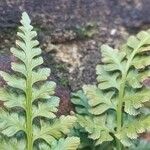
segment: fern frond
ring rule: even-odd
[[[146,103],[150,102],[150,92],[148,87],[143,84],[144,80],[150,77],[149,65],[150,67],[150,30],[146,31],[142,31],[135,36],[131,36],[121,50],[114,49],[106,45],[101,45],[102,64],[97,65],[96,69],[98,85],[87,85],[83,86],[83,93],[86,97],[85,99],[88,103],[88,113],[82,114],[77,111],[78,115],[83,115],[83,117],[79,117],[78,122],[88,133],[89,137],[91,136],[96,144],[98,139],[99,139],[100,143],[109,141],[108,139],[114,140],[116,143],[117,150],[122,150],[124,147],[133,145],[134,141],[139,137],[139,133],[145,132],[146,130],[150,128],[149,119],[144,118],[144,113],[142,112],[144,108]],[[111,138],[97,138],[103,136],[103,130],[108,132],[104,134]],[[101,122],[99,118],[104,117],[102,116],[106,116],[106,120]],[[78,98],[78,103],[73,103],[78,106],[81,103]],[[130,124],[128,121],[129,117],[132,120]],[[141,117],[146,119],[137,119]],[[109,115],[111,111],[113,115]],[[113,123],[113,126],[109,125]],[[94,120],[97,119],[96,123]]]
[[[33,29],[29,16],[25,12],[22,14],[21,25],[17,34],[18,38],[16,41],[16,48],[11,48],[12,54],[16,57],[18,61],[11,63],[11,67],[15,74],[9,74],[0,70],[0,74],[6,82],[8,86],[7,85],[4,90],[2,87],[0,90],[0,99],[4,102],[5,110],[0,116],[0,135],[5,136],[10,139],[7,140],[23,138],[24,144],[23,142],[22,148],[19,148],[21,150],[27,149],[25,150],[41,149],[37,146],[44,142],[48,150],[51,149],[50,146],[52,142],[60,139],[66,137],[76,120],[75,116],[69,116],[57,118],[56,113],[58,111],[59,101],[58,97],[54,96],[55,92],[56,84],[51,81],[43,82],[48,78],[50,74],[50,68],[42,68],[39,66],[43,63],[43,59],[40,55],[42,50],[38,47],[39,43],[36,39],[37,33]],[[14,150],[18,149],[17,145],[13,148],[13,143],[11,144],[12,146],[10,149]],[[77,143],[75,147],[77,149]],[[74,143],[72,145],[74,148]],[[5,145],[5,141],[3,144]]]

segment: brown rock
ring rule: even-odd
[[[56,95],[60,98],[60,102],[59,109],[57,114],[58,116],[62,115],[66,115],[70,114],[70,113],[73,109],[72,105],[70,101],[70,91],[67,89],[63,87],[57,87],[56,91]]]

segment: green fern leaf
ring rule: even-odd
[[[24,149],[29,150],[38,149],[40,150],[39,145],[46,145],[45,149],[51,149],[50,144],[54,141],[58,140],[58,144],[60,138],[66,137],[76,120],[76,117],[72,116],[69,116],[57,118],[56,113],[58,111],[59,101],[58,97],[54,96],[55,92],[56,84],[51,81],[43,82],[48,78],[50,74],[50,68],[42,68],[39,66],[43,63],[43,59],[40,55],[42,50],[38,47],[39,43],[36,39],[37,33],[33,29],[29,16],[24,12],[22,15],[21,23],[22,25],[19,29],[18,34],[17,32],[18,38],[16,42],[16,48],[11,48],[12,54],[16,57],[18,61],[11,63],[11,67],[15,74],[9,74],[0,70],[0,74],[6,82],[8,86],[0,89],[0,98],[4,103],[5,110],[2,110],[0,117],[0,133],[4,139],[6,136],[10,142],[8,145],[11,145],[10,149],[18,150],[22,150]],[[20,139],[20,137],[23,141],[22,146],[18,148],[18,144],[14,146],[16,142],[11,142],[11,139]],[[1,144],[5,146],[7,142],[4,140]]]
[[[100,89],[93,85],[94,86],[90,85],[85,85],[87,86],[83,86],[83,90],[86,95],[88,99],[88,102],[91,107],[90,109],[89,107],[89,111],[91,114],[98,115],[99,115],[103,113],[109,109],[111,109],[115,108],[115,107],[111,101],[111,99],[114,93],[112,92],[108,93],[105,95],[102,93]]]
[[[122,72],[124,72],[124,68],[121,62],[123,61],[126,55],[125,52],[118,52],[118,51],[116,48],[115,50],[110,47],[107,45],[103,45],[101,46],[102,58],[102,62],[106,64],[106,65],[103,66],[105,71],[111,71],[118,70]]]
[[[17,132],[22,131],[26,132],[24,131],[26,130],[24,126],[25,122],[24,118],[20,116],[17,116],[19,115],[14,113],[12,114],[6,113],[2,111],[1,110],[0,125],[0,132],[5,135],[9,137],[10,137],[14,136]]]
[[[113,140],[114,140],[116,144],[115,146],[117,150],[121,150],[133,146],[134,142],[138,139],[140,133],[144,133],[147,129],[149,130],[150,126],[149,121],[149,117],[146,117],[144,111],[145,107],[145,103],[149,103],[150,97],[149,87],[142,82],[150,77],[149,65],[150,67],[150,54],[149,56],[150,48],[150,30],[146,31],[142,31],[135,36],[132,36],[127,40],[127,44],[124,45],[121,50],[114,49],[106,45],[101,45],[102,64],[97,65],[96,69],[98,86],[96,85],[87,85],[83,86],[83,94],[87,97],[85,98],[88,103],[88,114],[81,114],[77,112],[79,114],[83,116],[78,118],[78,122],[81,126],[88,133],[88,137],[94,140],[94,142],[99,144]],[[102,116],[106,117],[105,121],[99,121]],[[77,103],[73,104],[77,105],[80,103],[79,98]],[[109,115],[111,111],[113,115]],[[109,138],[107,140],[106,134]],[[142,119],[137,119],[140,117]]]
[[[137,139],[140,133],[142,133],[148,130],[150,130],[150,116],[144,118],[142,118],[134,121],[123,126],[120,131],[119,131],[114,135],[126,146],[130,146],[132,145],[132,141],[133,139]]]
[[[32,118],[35,119],[36,117],[40,117],[51,118],[51,119],[56,118],[56,114],[54,114],[58,111],[57,107],[59,106],[59,98],[57,97],[53,97],[50,99],[51,100],[44,103],[44,104],[40,102],[39,101],[38,106],[34,106],[33,109],[33,114]]]
[[[26,82],[25,79],[19,78],[15,76],[9,75],[8,73],[1,71],[0,70],[0,74],[7,83],[8,85],[14,88],[16,88],[24,91],[25,93],[25,86]]]
[[[83,117],[82,116],[78,116],[78,121],[81,126],[89,133],[89,138],[90,138],[96,141],[96,145],[98,145],[105,141],[112,141],[113,139],[111,135],[110,134],[111,130],[107,127],[106,122],[106,116],[102,115],[104,116],[98,117],[96,117],[92,118],[87,116]]]
[[[146,74],[146,78],[148,78],[147,77],[146,73],[145,75],[143,74],[141,77],[139,74],[137,70],[132,70],[128,73],[127,77],[126,81],[127,79],[127,85],[131,86],[131,87],[136,89],[141,88],[142,88],[143,84],[142,86],[142,81],[143,79],[144,81],[145,77],[144,77]]]
[[[18,107],[24,109],[25,109],[25,104],[24,99],[25,101],[25,97],[22,93],[22,95],[20,94],[18,95],[17,93],[9,92],[6,90],[1,88],[0,91],[0,95],[1,101],[5,102],[5,106],[8,108],[13,108]]]
[[[50,99],[55,92],[54,91],[56,86],[55,82],[51,81],[47,81],[44,85],[42,85],[39,87],[33,87],[33,91],[32,102],[33,102],[37,99]]]
[[[44,139],[48,144],[50,144],[55,140],[60,138],[64,135],[68,134],[70,132],[70,128],[72,128],[74,123],[75,123],[76,119],[75,117],[71,116],[61,116],[60,118],[55,120],[53,123],[54,124],[45,124],[43,121],[41,128],[42,129],[37,128],[35,129],[34,134],[34,140],[40,139]]]
[[[75,137],[69,137],[65,139],[60,139],[58,142],[56,141],[53,142],[52,145],[51,149],[54,150],[61,150],[59,149],[64,150],[76,150],[78,147],[80,142],[79,138]]]
[[[149,30],[148,32],[144,31],[142,31],[138,33],[137,36],[130,36],[127,42],[127,44],[130,48],[135,49],[137,49],[138,54],[139,53],[144,51],[145,53],[146,49],[142,50],[141,48],[140,50],[141,46],[145,45],[150,44],[149,34]],[[148,49],[147,51],[149,51]]]
[[[142,69],[150,65],[150,61],[149,56],[136,56],[133,61],[132,64],[136,69]]]
[[[140,108],[142,108],[144,103],[150,101],[150,94],[149,90],[142,90],[135,93],[131,93],[129,92],[125,95],[124,99],[125,105],[125,110],[124,108],[125,112],[126,112],[132,115],[136,115],[140,112],[136,111]]]
[[[25,143],[24,142],[26,141],[22,140],[18,141],[15,139],[10,139],[12,140],[5,139],[5,141],[2,137],[0,140],[0,149],[3,150],[9,150],[7,149],[14,150],[25,150]]]
[[[119,74],[117,73],[111,74],[113,73],[106,72],[103,66],[101,65],[97,65],[96,70],[98,76],[97,78],[98,84],[99,82],[98,88],[100,88],[102,90],[113,88],[115,89],[119,89],[120,87],[119,83],[118,82],[118,78]]]
[[[72,97],[71,101],[74,105],[75,104],[76,107],[75,108],[76,112],[78,112],[78,114],[89,114],[88,110],[90,107],[88,103],[87,98],[83,91],[81,90],[77,91],[76,93],[72,93]]]

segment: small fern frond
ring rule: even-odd
[[[5,110],[2,110],[0,117],[0,133],[3,137],[7,137],[9,142],[12,138],[16,140],[22,138],[24,142],[22,146],[19,150],[27,150],[40,149],[39,145],[43,144],[46,145],[47,149],[51,149],[51,143],[58,140],[58,144],[60,138],[64,138],[70,131],[76,121],[76,117],[72,116],[62,116],[59,118],[57,118],[56,113],[58,111],[59,101],[58,97],[54,96],[55,92],[56,84],[52,81],[43,82],[48,78],[50,74],[50,68],[42,68],[39,66],[43,63],[43,59],[40,55],[42,50],[38,47],[39,43],[36,39],[37,33],[33,29],[29,16],[25,12],[22,14],[21,25],[17,34],[18,38],[16,42],[16,48],[11,49],[12,54],[18,59],[15,62],[11,63],[11,67],[14,72],[14,76],[0,70],[0,74],[6,82],[8,86],[0,89],[0,99],[4,102],[4,106]],[[18,150],[18,146],[16,149],[13,144],[9,143],[12,147],[10,149]],[[76,149],[78,146],[78,142],[77,145],[75,141],[69,144],[76,145]],[[4,139],[4,146],[6,141]]]
[[[121,50],[114,49],[106,45],[102,45],[101,47],[102,63],[96,66],[97,79],[98,85],[87,85],[83,86],[83,94],[87,98],[83,98],[88,102],[88,113],[82,114],[77,111],[78,122],[85,130],[88,133],[89,137],[93,139],[96,144],[100,144],[103,142],[107,142],[111,139],[116,141],[117,150],[121,150],[124,146],[125,147],[133,146],[134,142],[139,136],[139,134],[144,132],[150,128],[149,120],[149,116],[145,117],[144,113],[142,112],[144,108],[146,103],[150,102],[150,95],[149,88],[142,82],[150,77],[149,65],[150,66],[150,31],[142,31],[135,36],[131,36]],[[77,106],[83,101],[80,96],[77,103],[72,102]],[[106,116],[106,120],[101,121],[99,118]],[[104,133],[108,137],[102,138]],[[131,123],[127,122],[131,119]],[[138,120],[139,116],[141,119]]]

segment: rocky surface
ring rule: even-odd
[[[56,95],[60,98],[60,102],[59,109],[57,113],[58,116],[62,115],[66,115],[70,114],[73,109],[72,105],[70,101],[70,91],[65,88],[60,86],[60,88],[59,86],[56,90]]]
[[[0,27],[15,27],[19,20],[20,16],[20,12],[24,11],[28,11],[28,12],[32,17],[36,23],[42,27],[49,28],[49,27],[64,28],[74,26],[78,24],[86,23],[88,21],[102,21],[109,22],[110,20],[114,22],[117,20],[126,26],[133,28],[134,27],[139,27],[143,24],[149,23],[150,19],[148,16],[150,16],[149,8],[150,2],[149,0],[120,0],[122,1],[114,0],[78,0],[41,0],[4,0],[0,2]]]
[[[139,30],[148,28],[150,21],[150,0],[120,0],[122,1],[114,0],[41,0],[4,0],[0,2],[0,54],[5,56],[10,54],[9,49],[14,43],[16,37],[15,35],[20,17],[22,11],[27,11],[31,17],[34,25],[39,34],[39,38],[43,51],[43,55],[45,59],[45,66],[52,68],[52,77],[58,84],[63,86],[72,91],[81,88],[83,84],[95,83],[95,65],[100,62],[100,52],[98,47],[103,43],[107,43],[114,47],[119,47],[119,44],[123,42],[131,34],[136,34]],[[0,56],[0,64],[2,59]]]

